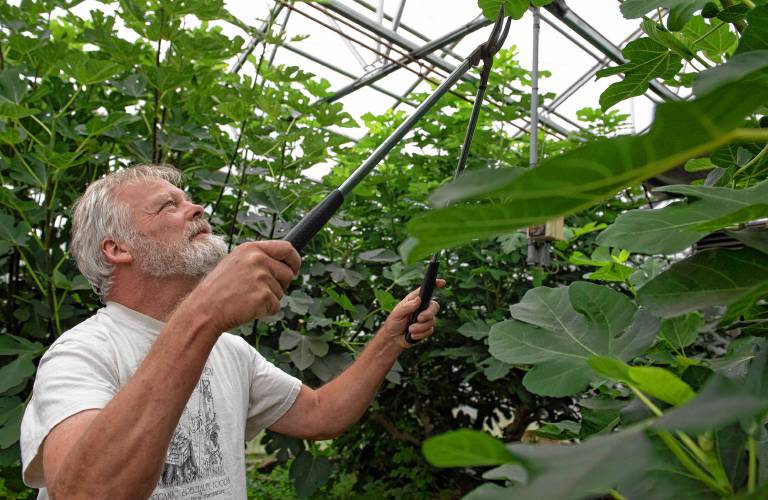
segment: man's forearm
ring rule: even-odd
[[[72,447],[48,487],[53,497],[147,498],[157,484],[171,437],[218,336],[206,327],[206,319],[192,310],[188,314],[182,304],[155,341],[144,360],[129,381],[94,419],[78,441]]]
[[[380,330],[352,365],[342,372],[339,376],[317,390],[319,413],[323,429],[319,433],[321,438],[328,438],[336,436],[353,424],[361,417],[373,400],[382,382],[403,350],[386,332]]]

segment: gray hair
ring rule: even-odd
[[[129,241],[134,233],[134,224],[129,206],[116,198],[117,187],[144,179],[158,179],[167,181],[177,186],[182,186],[182,173],[173,166],[141,164],[111,173],[91,183],[83,195],[73,204],[70,250],[81,273],[85,276],[100,299],[104,302],[112,286],[114,265],[110,264],[101,252],[101,242],[106,239]]]

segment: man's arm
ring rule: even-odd
[[[273,431],[290,436],[310,439],[329,439],[337,436],[360,418],[371,403],[380,385],[400,354],[411,346],[403,338],[410,316],[419,306],[419,289],[411,293],[395,307],[383,325],[358,358],[336,378],[316,390],[303,385],[296,400],[290,409],[269,428]],[[410,326],[412,337],[418,341],[432,334],[436,315],[440,307],[434,300],[428,308],[419,315],[417,322]],[[445,285],[445,280],[437,280],[438,289]]]
[[[186,404],[200,376],[206,361],[221,332],[256,317],[268,316],[278,311],[281,293],[299,270],[300,258],[291,245],[282,241],[242,244],[221,262],[178,307],[131,379],[102,410],[81,412],[57,425],[49,434],[43,445],[43,473],[46,486],[52,498],[147,498],[154,489],[161,473],[168,445]]]

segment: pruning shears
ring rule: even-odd
[[[290,242],[298,252],[302,251],[309,241],[319,232],[342,205],[345,197],[370,173],[413,127],[452,86],[468,71],[473,67],[483,64],[476,96],[454,175],[455,180],[464,169],[477,123],[493,61],[493,57],[501,48],[509,32],[511,19],[504,23],[505,13],[503,5],[487,41],[478,46],[415,110],[341,185],[330,193],[308,213],[289,231],[284,240]],[[419,314],[429,306],[434,290],[439,264],[439,253],[435,253],[429,262],[420,291],[421,302],[418,310],[413,313],[409,321],[409,326],[415,322]],[[408,343],[414,344],[419,342],[411,337],[410,332],[406,328],[405,339]]]

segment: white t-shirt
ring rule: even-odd
[[[301,382],[267,361],[240,337],[225,333],[217,341],[207,361],[202,374],[185,408],[167,451],[165,467],[159,483],[150,498],[154,500],[179,499],[246,499],[244,442],[271,425],[289,409],[299,393]],[[32,397],[26,409],[21,426],[21,447],[24,482],[31,487],[40,488],[38,499],[48,499],[43,480],[40,446],[52,428],[65,419],[84,410],[104,408],[135,372],[165,324],[112,301],[104,308],[57,339],[42,358],[37,373]],[[124,457],[128,460],[140,459],[136,457]]]

